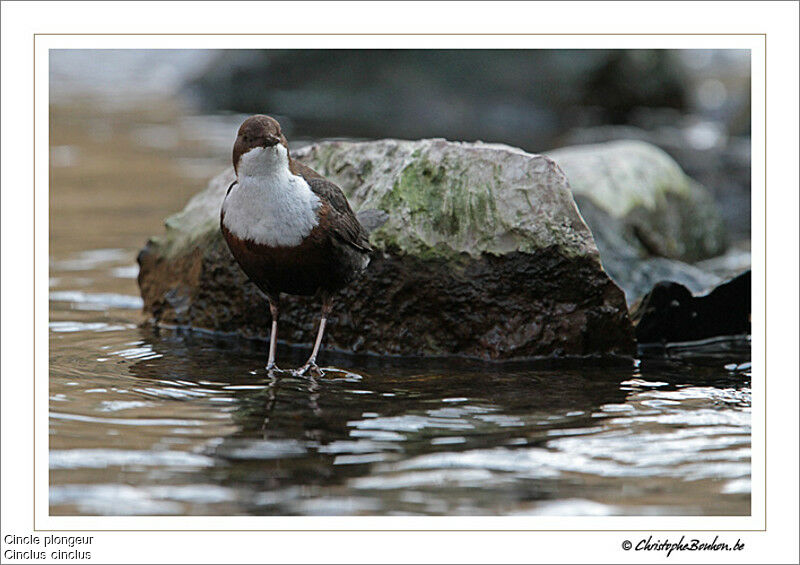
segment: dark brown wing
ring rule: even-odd
[[[325,179],[311,168],[304,164],[300,162],[293,159],[290,159],[289,167],[292,174],[298,175],[302,177],[307,181],[314,178]]]
[[[372,252],[369,242],[367,232],[357,219],[341,189],[333,183],[323,178],[305,178],[311,189],[320,199],[329,204],[330,208],[331,220],[329,224],[335,237],[340,241],[347,244],[364,253]]]

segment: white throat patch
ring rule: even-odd
[[[288,164],[288,152],[282,144],[271,147],[252,149],[241,157],[238,166],[238,182],[226,197],[222,206],[225,227],[239,238],[270,246],[297,246],[307,236],[318,223],[317,211],[322,203],[302,177],[291,173]]]

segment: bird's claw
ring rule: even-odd
[[[324,373],[316,363],[310,362],[297,369],[292,372],[294,376],[303,376],[307,374],[311,376],[320,377],[324,375]]]

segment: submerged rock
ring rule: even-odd
[[[678,164],[659,148],[641,141],[617,141],[601,144],[561,148],[548,153],[565,172],[582,215],[592,231],[606,270],[625,292],[629,303],[633,303],[660,280],[673,280],[687,285],[696,293],[721,282],[718,277],[695,268],[690,263],[719,255],[726,249],[726,239],[721,218],[712,198],[704,188],[685,175]]]
[[[631,354],[636,350],[623,293],[603,271],[592,235],[576,209],[566,178],[551,159],[505,146],[432,140],[408,141],[387,140],[372,142],[327,142],[297,150],[294,156],[341,186],[356,212],[375,208],[387,212],[389,219],[369,236],[376,251],[364,276],[342,292],[335,306],[326,347],[347,351],[405,355],[461,355],[492,359],[524,358],[533,356]],[[151,239],[139,257],[139,281],[146,310],[157,324],[188,326],[266,338],[269,319],[267,304],[233,260],[218,230],[219,207],[234,173],[229,169],[222,173],[180,213],[168,219],[166,235]],[[308,299],[287,296],[282,312],[278,338],[292,343],[310,344],[319,305]]]
[[[719,286],[706,295],[696,297],[683,285],[672,282],[663,282],[656,285],[631,312],[636,325],[637,340],[642,344],[662,342],[686,342],[721,336],[731,336],[751,334],[751,274],[749,270]]]

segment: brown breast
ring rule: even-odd
[[[239,238],[224,226],[224,212],[221,218],[221,228],[225,239],[234,257],[247,275],[261,290],[268,294],[286,293],[301,295],[313,295],[320,289],[335,291],[343,285],[335,274],[338,270],[333,263],[336,259],[331,243],[329,232],[329,206],[324,201],[318,212],[319,222],[299,245],[290,247],[280,246],[274,247]]]

